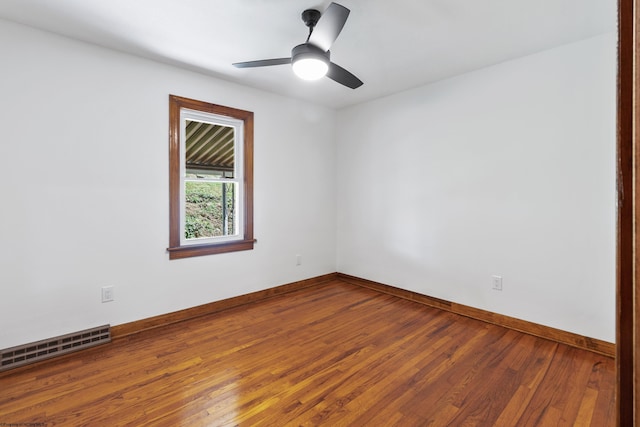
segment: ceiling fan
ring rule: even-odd
[[[301,16],[303,21],[309,29],[309,34],[305,43],[295,46],[291,52],[291,57],[270,59],[235,63],[233,65],[238,68],[247,68],[291,64],[295,74],[306,80],[315,80],[325,76],[339,83],[352,89],[358,88],[364,83],[350,72],[330,61],[330,48],[337,38],[345,24],[349,14],[350,10],[343,6],[332,2],[323,14],[314,9],[306,9]]]

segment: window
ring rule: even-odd
[[[169,134],[170,156],[170,242],[168,250],[171,259],[253,249],[253,128],[253,113],[251,112],[170,95],[169,103],[170,119]]]

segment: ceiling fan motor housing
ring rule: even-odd
[[[330,51],[325,51],[313,45],[308,43],[304,43],[296,46],[292,50],[292,55],[291,53],[292,62],[296,62],[298,60],[306,58],[310,58],[319,59],[326,62],[328,64],[330,61]]]

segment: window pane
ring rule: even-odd
[[[186,120],[186,153],[185,158],[187,171],[199,174],[210,174],[213,176],[218,176],[233,177],[235,162],[234,141],[235,135],[235,131],[233,127],[191,120]]]
[[[217,237],[237,234],[235,227],[235,200],[236,184],[231,182],[200,182],[186,181],[185,186],[185,238],[190,239]]]

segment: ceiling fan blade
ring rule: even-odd
[[[287,64],[291,64],[291,58],[279,58],[273,59],[250,61],[235,63],[231,64],[237,68],[246,68],[259,67],[279,65]]]
[[[349,15],[350,10],[343,6],[332,2],[322,15],[313,30],[309,38],[308,42],[320,48],[324,51],[328,51],[342,30]]]
[[[331,62],[327,73],[327,77],[339,83],[352,89],[355,89],[363,85],[363,82],[354,75],[348,71],[343,68],[332,62]]]

